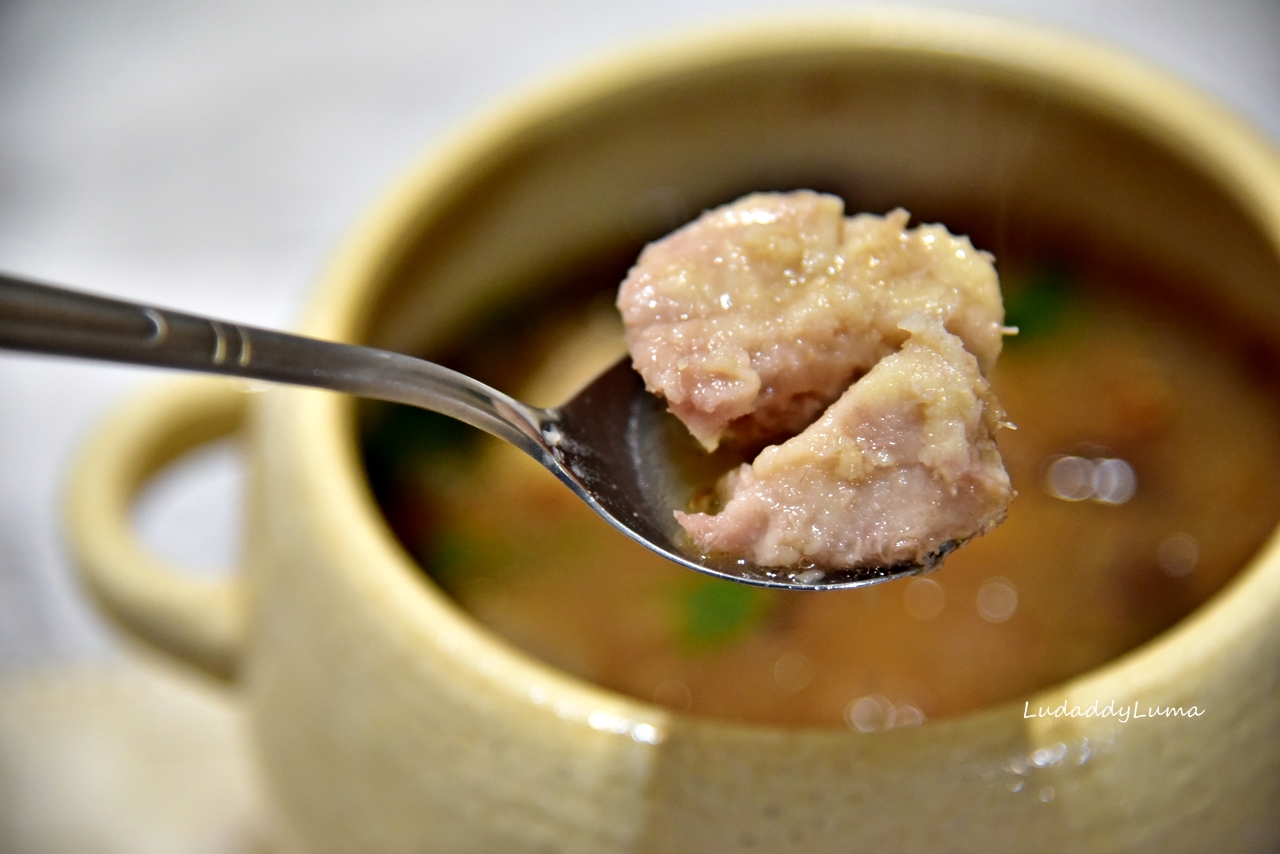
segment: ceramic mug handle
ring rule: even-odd
[[[89,589],[104,610],[140,639],[220,678],[231,679],[235,674],[244,636],[244,585],[238,576],[222,579],[197,578],[147,552],[132,528],[130,509],[140,489],[166,464],[195,447],[237,432],[244,419],[248,394],[235,382],[220,379],[185,378],[160,385],[127,402],[101,425],[81,453],[71,476],[66,511],[69,536],[78,567]]]

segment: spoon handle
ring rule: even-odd
[[[530,407],[466,376],[428,361],[373,348],[329,342],[107,298],[29,281],[0,273],[0,348],[202,372],[320,388],[426,408],[475,426],[514,444],[540,460],[545,452],[540,430],[550,413]]]

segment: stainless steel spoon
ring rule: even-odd
[[[707,574],[758,586],[812,590],[860,587],[933,568],[959,543],[948,543],[926,563],[838,570],[769,568],[724,556],[700,554],[676,522],[672,510],[686,507],[697,489],[713,477],[707,455],[657,398],[646,391],[642,380],[625,359],[609,368],[564,405],[551,410],[531,407],[461,374],[428,361],[373,348],[329,342],[100,297],[0,274],[0,348],[188,370],[320,388],[425,408],[460,420],[516,445],[547,468],[611,525],[669,560]]]

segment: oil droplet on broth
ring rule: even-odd
[[[788,652],[779,657],[773,667],[773,676],[775,684],[785,693],[792,694],[797,693],[809,685],[813,678],[814,672],[814,667],[810,659],[805,655],[795,652]]]
[[[1052,458],[1046,467],[1045,490],[1054,497],[1071,502],[1090,500],[1099,503],[1117,505],[1127,503],[1137,491],[1137,478],[1134,469],[1127,461],[1117,458],[1101,458],[1091,459],[1079,456],[1063,455]]]
[[[887,722],[893,707],[888,699],[877,695],[870,695],[858,699],[849,704],[846,710],[846,720],[850,728],[860,732],[873,732],[883,728]]]
[[[683,714],[691,707],[693,698],[690,690],[683,682],[676,680],[667,680],[657,685],[653,692],[653,701],[657,704],[668,708],[677,713]]]
[[[1001,623],[1007,621],[1015,613],[1018,603],[1018,593],[1012,582],[1007,579],[997,577],[984,582],[977,593],[976,602],[978,613],[985,620],[992,623]]]
[[[927,718],[923,711],[914,703],[906,702],[896,705],[886,697],[877,694],[861,697],[849,703],[845,711],[845,718],[847,726],[855,731],[867,733],[901,727],[916,726],[926,722]]]
[[[1199,559],[1199,546],[1197,541],[1188,534],[1178,533],[1168,537],[1161,542],[1157,551],[1157,559],[1163,572],[1171,577],[1180,578],[1187,576],[1194,570]]]
[[[903,603],[909,615],[915,619],[923,621],[932,619],[941,613],[945,604],[945,594],[941,585],[935,580],[928,578],[914,578],[906,584],[903,590]]]

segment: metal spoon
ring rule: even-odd
[[[611,525],[653,551],[683,566],[718,577],[759,586],[798,589],[834,589],[859,587],[931,569],[960,544],[948,542],[925,564],[835,570],[767,568],[734,558],[700,553],[675,521],[672,510],[684,507],[709,476],[707,455],[656,396],[649,394],[626,358],[609,368],[560,408],[542,409],[528,406],[468,377],[428,361],[373,348],[329,342],[100,297],[0,274],[0,348],[195,371],[320,388],[425,408],[458,419],[516,445],[547,468]]]

